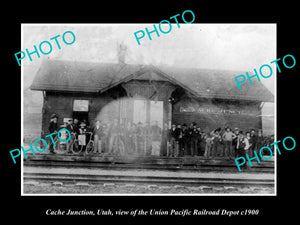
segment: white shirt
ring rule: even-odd
[[[244,138],[238,137],[237,146],[238,149],[241,141],[242,142],[246,144],[245,145],[244,150],[248,150],[250,146],[249,144],[249,140],[246,138]]]
[[[248,138],[244,138],[245,147],[244,150],[248,150],[249,148],[250,147]]]

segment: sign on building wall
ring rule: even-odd
[[[89,101],[87,100],[74,100],[73,105],[73,111],[77,111],[88,112],[89,110]]]

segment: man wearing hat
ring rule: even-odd
[[[86,143],[86,131],[87,133],[86,123],[83,121],[82,121],[79,126],[79,133],[78,138],[79,142],[83,149],[83,151],[85,151]]]
[[[117,140],[119,129],[119,123],[118,119],[114,119],[112,124],[110,126],[108,132],[108,152],[109,154],[113,154],[115,150],[114,147],[115,149],[115,141]]]
[[[237,157],[238,156],[237,147],[237,143],[239,132],[239,128],[235,128],[234,131],[235,136],[233,137],[232,142],[232,147],[234,151],[234,157]]]
[[[55,132],[56,134],[51,137],[54,139],[55,139],[58,131],[58,127],[57,122],[58,116],[54,113],[50,116],[50,120],[49,129],[50,134]],[[51,138],[48,145],[50,146],[49,149],[50,153],[55,154],[52,141]]]
[[[189,142],[188,137],[189,139],[188,134],[189,136],[188,131],[187,124],[184,123],[182,126],[180,139],[179,140],[179,156],[183,156],[188,154],[188,140]]]
[[[264,145],[264,138],[262,132],[261,128],[260,130],[259,128],[258,133],[256,139],[256,150],[260,150]]]
[[[72,133],[76,133],[75,131],[75,127],[73,123],[73,119],[69,119],[68,122],[66,129],[68,129],[71,135],[71,137],[69,141],[67,143],[67,153],[71,153],[72,152],[71,149],[71,144],[73,143],[74,139],[74,135],[72,135]]]
[[[236,149],[238,156],[238,157],[242,157],[246,158],[246,155],[247,151],[249,148],[250,147],[248,139],[245,137],[244,136],[242,131],[239,131],[239,134],[237,138],[237,142]],[[247,163],[246,163],[241,166],[245,168],[247,167]]]
[[[190,137],[191,141],[190,139],[191,152],[191,156],[193,156],[197,155],[198,143],[199,130],[197,130],[197,124],[198,123],[194,122],[191,124],[190,133]]]
[[[168,139],[170,143],[170,150],[168,155],[166,156],[171,157],[178,157],[179,142],[180,130],[175,124],[172,124],[172,126],[170,130],[169,131],[168,135]]]
[[[219,147],[221,142],[222,142],[222,138],[220,134],[221,129],[220,127],[216,129],[211,132],[212,137],[213,141],[212,146],[212,155],[213,157],[218,156]]]
[[[226,155],[228,158],[232,158],[233,157],[232,144],[233,138],[237,135],[235,135],[228,126],[227,128],[226,126],[225,131],[222,136],[224,143],[223,154],[224,158]]]
[[[251,129],[250,134],[250,138],[249,142],[250,146],[249,150],[249,154],[247,154],[251,157],[254,157],[254,151],[257,150],[257,135],[255,133],[255,129]]]
[[[102,139],[104,135],[104,130],[100,120],[96,120],[95,125],[93,129],[94,138],[95,148],[95,153],[100,152],[98,153],[102,153]]]
[[[78,134],[79,132],[79,122],[78,118],[74,118],[73,123],[73,125],[74,133]]]

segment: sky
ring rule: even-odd
[[[145,27],[152,31],[154,24],[22,24],[22,43],[20,51],[24,51],[27,47],[30,53],[33,49],[34,44],[38,48],[39,44],[44,41],[49,41],[53,46],[52,52],[48,55],[41,55],[39,59],[36,54],[32,55],[32,62],[27,57],[22,61],[23,79],[24,90],[29,97],[24,99],[27,110],[34,108],[40,108],[42,103],[42,92],[32,91],[29,88],[42,62],[49,59],[96,62],[118,62],[117,48],[121,44],[127,47],[125,63],[130,64],[142,64],[165,65],[188,68],[192,67],[206,69],[235,70],[249,72],[253,72],[254,68],[259,69],[261,65],[268,64],[272,61],[280,57],[276,57],[276,24],[185,24],[182,22],[179,29],[175,22],[170,32],[166,34],[159,32],[159,38],[155,33],[151,33],[152,41],[145,35],[144,39],[140,39],[141,45],[138,44],[135,38],[134,33],[140,30],[145,31]],[[275,74],[269,78],[261,78],[261,81],[274,95],[275,91]],[[76,40],[72,45],[66,45],[61,38],[65,31],[71,31],[75,34]],[[262,112],[269,116],[274,110],[274,104],[266,104]],[[60,34],[58,40],[62,49],[58,49],[54,41],[49,39]],[[169,25],[163,25],[162,30],[169,30]],[[70,36],[66,36],[67,41],[71,40]],[[275,65],[271,65],[274,71],[276,70]],[[45,47],[44,51],[47,51],[47,47]]]
[[[156,33],[151,33],[152,41],[146,36],[140,40],[141,45],[138,44],[135,38],[134,33],[147,27],[149,30],[153,29],[153,24],[121,24],[117,25],[113,24],[80,24],[51,25],[47,24],[43,25],[23,24],[23,40],[22,50],[28,49],[29,51],[33,51],[33,45],[38,46],[44,40],[50,41],[53,45],[53,51],[48,55],[41,55],[38,59],[36,55],[32,55],[33,61],[29,61],[28,57],[22,60],[25,72],[28,70],[33,71],[25,74],[32,77],[24,78],[31,80],[43,60],[52,59],[58,59],[79,61],[102,62],[117,62],[117,45],[122,44],[127,46],[126,63],[131,64],[142,64],[165,65],[180,67],[194,67],[206,69],[235,70],[252,72],[254,68],[258,69],[261,65],[269,63],[276,58],[276,24],[181,24],[179,29],[175,22],[172,26],[172,30],[167,34],[160,33],[160,37],[157,37]],[[61,49],[58,50],[54,41],[49,39],[57,35],[61,35],[67,31],[72,31],[76,37],[76,41],[71,45],[65,45],[60,36]],[[266,79],[262,78],[261,82],[274,94],[274,76]],[[168,30],[168,24],[167,27],[162,27],[163,30]]]

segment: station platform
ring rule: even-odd
[[[218,171],[236,173],[240,173],[233,158],[232,159],[221,157],[208,158],[201,156],[168,157],[162,156],[156,156],[122,155],[96,154],[86,154],[84,153],[76,155],[72,154],[68,154],[64,151],[59,151],[55,154],[51,154],[48,151],[34,155],[31,152],[27,154],[27,159],[24,158],[24,165],[29,166],[46,166],[48,165],[54,167],[72,167],[103,168],[115,169],[122,168],[149,169],[179,170],[200,171]],[[267,161],[262,161],[258,164],[256,160],[252,162],[253,166],[248,165],[246,168],[242,168],[242,171],[250,173],[253,172],[270,173],[274,173],[274,160],[273,158]]]

